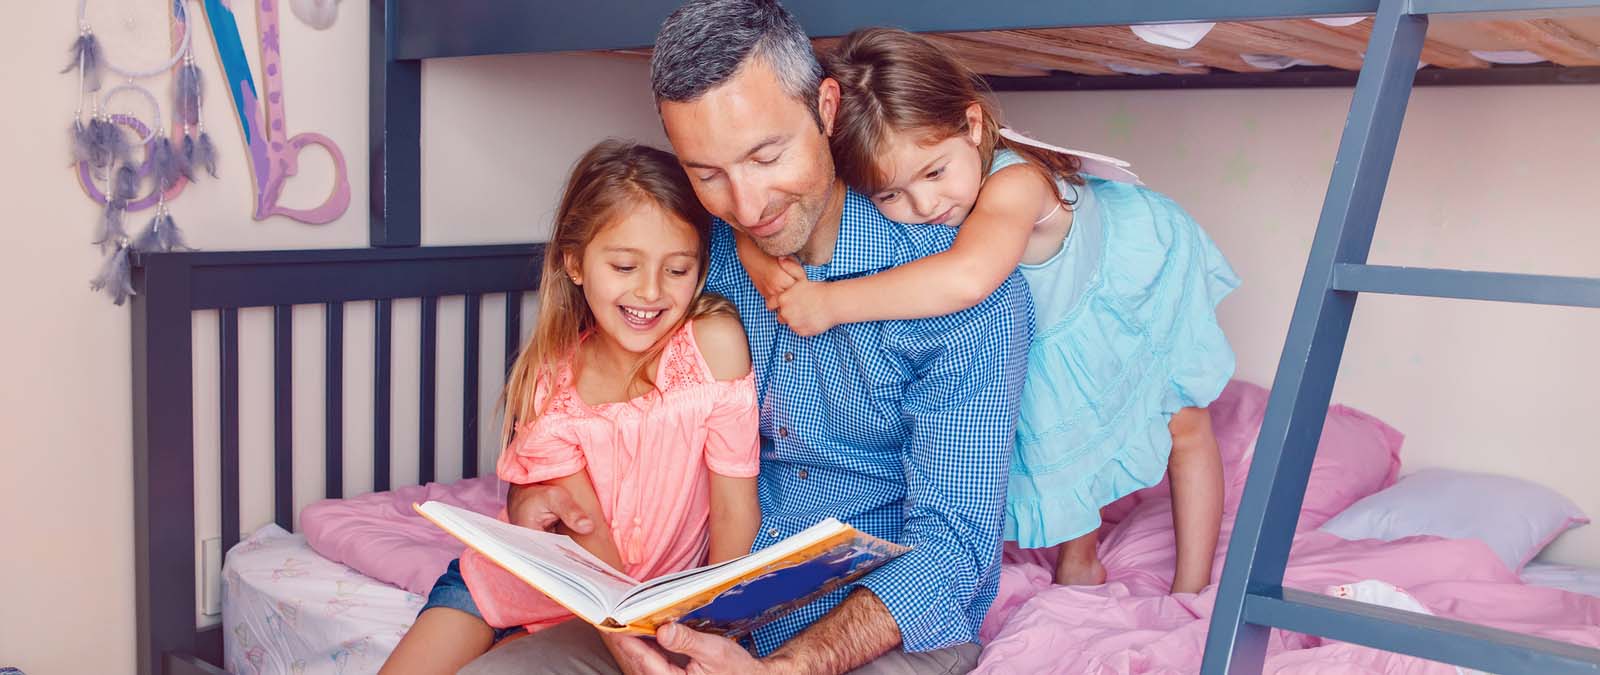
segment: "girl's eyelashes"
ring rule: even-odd
[[[931,171],[925,175],[925,178],[929,180],[937,180],[945,171],[946,167],[942,166]]]
[[[632,265],[627,265],[611,264],[612,268],[618,272],[623,273],[628,273],[634,271],[637,267]]]

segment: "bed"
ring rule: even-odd
[[[315,556],[285,568],[251,552],[297,561],[306,554],[294,534],[292,360],[323,358],[335,374],[342,359],[344,303],[373,301],[375,320],[373,393],[373,489],[390,489],[392,302],[413,297],[420,301],[419,483],[430,481],[437,460],[458,460],[467,479],[478,472],[479,429],[464,423],[460,443],[436,443],[434,412],[442,405],[478,411],[477,348],[483,298],[501,293],[513,299],[537,288],[538,246],[420,247],[420,66],[423,59],[512,52],[619,51],[637,56],[676,1],[600,0],[581,3],[505,3],[494,0],[385,0],[371,11],[372,249],[152,254],[137,259],[133,302],[135,553],[138,673],[217,673],[224,665],[249,671],[253,647],[267,671],[267,638],[236,641],[237,662],[225,661],[222,627],[197,628],[195,408],[220,407],[222,548],[231,550],[233,611],[268,608],[233,624],[279,631],[314,605],[348,617],[357,601],[399,617],[416,602]],[[791,4],[802,23],[820,37],[841,35],[859,26],[891,24],[922,32],[975,34],[953,39],[999,88],[1079,88],[1092,86],[1243,86],[1356,84],[1351,112],[1270,403],[1265,407],[1220,584],[1203,618],[1196,612],[1181,635],[1208,674],[1261,672],[1278,628],[1500,672],[1600,673],[1600,651],[1564,641],[1433,618],[1290,588],[1285,576],[1305,497],[1356,293],[1380,292],[1600,307],[1600,280],[1377,267],[1364,262],[1410,86],[1460,77],[1459,82],[1593,81],[1592,41],[1580,26],[1529,18],[1515,47],[1551,51],[1548,66],[1494,68],[1463,59],[1458,67],[1417,68],[1422,53],[1459,45],[1427,43],[1428,15],[1497,10],[1557,11],[1593,6],[1594,0],[1251,0],[1139,3],[995,1],[922,3],[797,0]],[[1329,61],[1328,42],[1366,44],[1363,60],[1286,68],[1287,78],[1251,80],[1258,73],[1154,59],[1160,51],[1122,43],[1123,58],[1157,74],[1073,72],[1062,48],[1079,28],[1217,21],[1236,44],[1271,20],[1281,32],[1309,29],[1300,19],[1370,15],[1364,36],[1321,34],[1278,43],[1318,47],[1310,61]],[[240,536],[238,312],[256,306],[273,310],[274,470],[269,482],[277,528]],[[438,299],[460,296],[465,306],[462,331],[469,336],[461,400],[436,400]],[[289,659],[288,668],[363,668],[378,660],[386,637],[406,621],[387,618],[353,632],[335,628],[342,651]],[[196,399],[193,378],[193,316],[214,311],[219,319],[219,400]],[[326,498],[342,496],[342,377],[329,376],[324,393]],[[296,357],[291,336],[295,306],[320,305],[325,313],[325,349]],[[318,597],[275,595],[261,588],[276,577],[316,579]],[[505,328],[507,352],[516,349],[521,302],[507,301]],[[1574,584],[1593,578],[1583,571],[1532,570]],[[1001,58],[997,45],[1028,58]],[[1016,559],[1016,574],[1039,561]],[[1516,584],[1498,576],[1482,583]]]

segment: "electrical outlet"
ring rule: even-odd
[[[203,614],[207,616],[215,616],[220,614],[222,609],[221,574],[223,558],[220,536],[203,540],[202,545],[202,592]]]

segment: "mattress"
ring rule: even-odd
[[[253,532],[228,553],[223,572],[224,666],[235,675],[299,675],[376,673],[417,615],[425,601],[423,597],[370,578],[315,553],[300,534],[292,534],[273,524]]]
[[[1600,597],[1600,568],[1593,568],[1551,563],[1533,562],[1524,567],[1521,577],[1526,584],[1562,589],[1566,591]]]

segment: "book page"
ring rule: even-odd
[[[429,502],[415,508],[424,516],[486,557],[591,623],[599,623],[610,617],[611,610],[637,585],[637,581],[614,569],[587,551],[569,537],[520,527],[486,516],[438,502]]]

